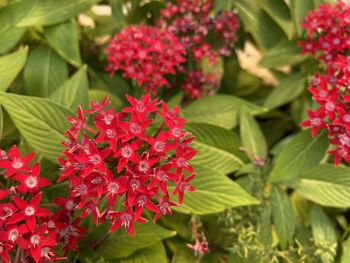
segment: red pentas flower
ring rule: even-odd
[[[144,85],[145,91],[150,90],[154,93],[156,89],[168,84],[166,77],[167,74],[174,74],[177,66],[185,61],[184,55],[185,51],[184,47],[175,35],[167,31],[154,27],[142,25],[131,26],[122,30],[111,39],[106,50],[109,64],[106,70],[113,74],[118,70],[122,71],[124,77],[135,80],[139,86]]]
[[[194,70],[189,72],[185,79],[184,83],[182,84],[182,88],[184,89],[186,94],[190,97],[194,99],[198,99],[204,95],[209,95],[209,96],[213,94],[218,85],[218,79],[216,75],[211,73],[205,74],[203,71],[199,70]]]
[[[80,220],[92,214],[97,225],[109,220],[112,224],[110,231],[114,231],[122,227],[126,228],[130,235],[134,235],[134,222],[147,222],[141,217],[144,210],[148,210],[155,213],[154,221],[164,214],[171,214],[171,206],[179,205],[174,201],[176,194],[180,205],[183,199],[184,192],[195,190],[191,183],[195,176],[195,172],[189,162],[197,152],[190,146],[194,136],[184,131],[183,127],[185,120],[179,116],[179,108],[170,109],[165,103],[151,98],[148,93],[139,100],[129,96],[127,98],[131,105],[116,113],[113,108],[108,108],[107,98],[103,103],[91,102],[91,108],[83,112],[84,116],[90,117],[94,123],[90,127],[86,121],[81,125],[82,129],[75,136],[76,143],[73,148],[67,145],[60,162],[62,166],[62,170],[59,181],[68,178],[70,190],[68,199],[56,199],[56,203],[62,205],[62,209],[55,214],[60,217],[71,216],[78,212]],[[100,203],[107,198],[107,208]],[[169,186],[173,186],[175,190],[169,192]],[[71,133],[67,133],[68,138],[72,141]],[[122,204],[122,208],[116,205],[117,201]]]

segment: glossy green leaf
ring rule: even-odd
[[[344,243],[343,241],[342,248],[342,252],[341,259],[340,263],[346,263],[350,262],[350,237],[348,237],[348,238]]]
[[[38,1],[36,0],[16,0],[18,1],[13,1],[8,4],[0,9],[0,34],[1,34],[8,30],[12,29],[17,22],[31,11],[36,5]]]
[[[221,173],[226,174],[237,170],[244,164],[240,157],[242,154],[239,150],[240,142],[239,137],[231,131],[214,125],[197,123],[190,123],[186,125],[186,131],[193,133],[195,139],[192,144],[194,148],[198,151],[197,155],[191,160],[193,164],[211,168]]]
[[[258,2],[264,11],[269,14],[272,19],[281,27],[288,37],[290,39],[291,39],[294,33],[294,27],[291,16],[291,13],[288,6],[285,1],[275,0],[258,0]]]
[[[63,58],[73,65],[80,67],[82,63],[81,58],[79,44],[79,30],[76,21],[72,19],[56,25],[45,27],[44,32],[46,38],[53,49]]]
[[[69,127],[66,116],[74,115],[69,110],[46,99],[7,93],[0,93],[0,102],[7,111],[21,134],[31,147],[32,147],[41,155],[52,161],[57,162],[57,159],[64,147],[60,144],[65,138],[63,134]]]
[[[234,3],[238,10],[238,14],[241,20],[244,24],[245,29],[252,34],[255,40],[261,48],[265,49],[269,49],[277,43],[288,38],[287,37],[282,30],[275,22],[255,1],[247,0],[235,0]]]
[[[186,193],[182,206],[174,209],[181,213],[201,215],[215,213],[223,211],[226,209],[234,207],[258,204],[259,202],[244,190],[236,183],[229,178],[215,170],[208,167],[197,166],[195,168],[197,175],[190,183],[197,189],[194,192]]]
[[[246,150],[248,155],[254,163],[255,162],[262,159],[264,161],[267,156],[267,146],[266,141],[260,127],[253,117],[244,109],[242,109],[240,117],[240,138],[241,136],[243,146]]]
[[[68,67],[66,62],[59,56],[48,46],[40,46],[30,51],[28,59],[24,71],[24,80],[28,95],[43,97],[47,97],[57,89],[61,85],[65,82],[68,77]]]
[[[124,258],[119,261],[121,263],[156,263],[154,262],[161,263],[167,263],[168,261],[164,245],[163,246],[162,242],[158,242],[148,247],[137,250],[137,251],[127,258],[124,259]],[[113,263],[113,261],[110,262]]]
[[[129,256],[139,249],[145,248],[150,246],[156,244],[163,239],[171,237],[177,233],[175,231],[167,230],[152,222],[144,224],[135,223],[135,236],[131,237],[125,229],[117,231],[112,234],[108,235],[108,237],[95,251],[91,251],[96,258],[102,256],[106,259],[111,259],[125,257]]]
[[[301,73],[293,73],[295,74],[290,74],[280,79],[280,83],[276,86],[275,86],[273,90],[266,99],[264,105],[266,108],[273,109],[285,104],[293,100],[302,94],[306,89],[306,77]]]
[[[226,95],[214,95],[216,96],[207,97],[195,101],[181,111],[188,122],[205,123],[211,124],[225,128],[230,129],[234,127],[238,124],[239,114],[240,110],[244,108],[253,115],[264,112],[264,109],[259,106],[244,100],[237,97]]]
[[[79,104],[85,109],[88,107],[89,101],[88,93],[89,85],[87,74],[87,66],[83,66],[79,71],[75,73],[72,77],[65,82],[51,94],[49,98],[59,104],[63,105],[68,108],[75,112]]]
[[[307,59],[306,55],[300,55],[301,49],[295,42],[289,41],[284,41],[277,44],[266,52],[264,54],[262,58],[259,62],[259,65],[263,67],[270,68],[274,68],[289,65],[293,65],[302,62]]]
[[[275,182],[283,180],[290,179],[296,177],[317,165],[321,160],[325,154],[327,147],[328,149],[329,142],[326,133],[322,132],[318,134],[315,138],[312,138],[309,130],[304,130],[294,137],[289,142],[282,150],[278,156],[274,167],[270,175],[270,182]]]
[[[311,170],[302,174],[300,181],[296,187],[297,192],[306,198],[312,201],[321,205],[333,207],[345,208],[350,207],[350,169],[342,167],[335,167],[331,164],[324,164],[318,166]]]
[[[0,34],[0,54],[6,52],[15,46],[22,37],[26,31],[26,29],[24,28],[19,28],[13,27],[1,33]]]
[[[27,57],[28,49],[26,48],[22,48],[17,51],[0,57],[0,91],[6,91],[11,84],[20,72],[22,69],[26,61]]]
[[[308,1],[302,0],[293,0],[291,1],[292,13],[293,18],[296,28],[296,30],[299,36],[301,36],[303,30],[301,26],[304,19],[307,14],[308,11],[314,9],[315,6],[314,1],[315,0],[306,0]]]
[[[17,24],[17,26],[23,27],[45,25],[51,25],[59,23],[67,20],[83,12],[88,10],[93,4],[98,2],[99,0],[44,0],[40,0]]]
[[[275,228],[278,235],[281,246],[285,250],[287,247],[289,242],[292,241],[294,235],[296,224],[296,220],[295,216],[290,199],[286,193],[277,187],[272,187],[271,199],[272,217]]]

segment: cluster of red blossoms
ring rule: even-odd
[[[133,26],[124,29],[118,33],[110,40],[108,48],[106,49],[109,65],[106,70],[113,74],[119,70],[123,71],[124,77],[136,80],[139,86],[144,84],[145,90],[155,92],[156,88],[167,85],[168,81],[165,77],[166,74],[175,74],[175,67],[179,65],[185,61],[184,55],[185,51],[184,46],[181,44],[176,36],[170,33],[151,26],[140,25],[138,26]]]
[[[165,9],[161,10],[161,19],[153,26],[138,25],[124,29],[112,38],[106,50],[109,64],[106,70],[113,74],[117,71],[122,71],[125,78],[136,80],[138,87],[143,85],[146,92],[150,90],[155,93],[158,88],[174,86],[169,84],[167,76],[171,74],[179,73],[186,82],[175,83],[175,87],[182,87],[190,98],[195,99],[207,94],[207,87],[211,84],[210,90],[214,90],[217,86],[218,81],[213,75],[203,76],[201,81],[194,83],[187,81],[193,74],[199,74],[200,66],[191,64],[190,68],[196,68],[195,72],[190,71],[184,61],[197,64],[203,57],[215,64],[219,56],[229,56],[236,40],[236,32],[240,25],[234,12],[221,12],[214,15],[213,0],[179,0],[175,3],[168,3]],[[202,81],[204,77],[208,81]],[[205,86],[199,86],[204,82]]]
[[[74,248],[75,244],[74,239],[82,235],[78,232],[73,233],[74,227],[69,218],[63,218],[56,214],[52,215],[51,211],[40,206],[42,198],[42,189],[52,184],[48,179],[40,176],[40,167],[37,162],[32,166],[29,164],[36,154],[33,153],[23,157],[15,145],[7,152],[0,150],[0,167],[5,169],[3,172],[6,186],[1,182],[0,198],[1,202],[0,207],[0,254],[1,262],[11,262],[10,253],[15,253],[15,262],[54,262],[58,259],[55,249],[59,245],[65,249]]]
[[[217,76],[214,74],[205,74],[203,71],[199,70],[194,70],[189,72],[182,85],[183,90],[192,98],[194,99],[198,99],[199,98],[205,93],[210,96],[211,95],[215,92],[215,87],[217,86],[218,82]]]
[[[62,181],[68,178],[70,190],[68,199],[64,200],[66,209],[65,213],[71,216],[78,212],[81,219],[91,214],[96,225],[101,224],[108,220],[111,221],[110,233],[124,226],[130,234],[134,236],[134,223],[147,221],[140,216],[145,209],[155,213],[154,221],[158,220],[161,215],[171,214],[171,207],[178,204],[171,200],[171,195],[178,195],[178,203],[182,203],[185,191],[195,191],[189,183],[195,176],[194,170],[188,162],[197,152],[191,147],[193,136],[183,130],[185,120],[179,117],[179,108],[169,109],[166,103],[151,99],[149,93],[138,100],[129,96],[127,98],[131,105],[116,113],[113,108],[108,108],[109,103],[106,97],[102,103],[92,102],[91,109],[84,111],[79,107],[78,116],[68,118],[73,127],[67,131],[66,149],[63,153],[64,157],[59,160],[63,168],[58,181]],[[88,115],[92,118],[94,125],[88,126]],[[108,202],[107,208],[100,205],[105,198]],[[171,191],[168,187],[174,187]]]
[[[313,100],[320,106],[315,110],[308,110],[309,119],[300,124],[301,126],[312,127],[312,135],[315,136],[319,129],[327,130],[330,141],[334,148],[328,152],[334,156],[334,163],[337,165],[343,160],[350,163],[350,93],[349,89],[350,85],[350,57],[348,56],[350,49],[350,6],[342,2],[332,5],[320,5],[318,9],[314,11],[310,11],[304,22],[303,26],[307,31],[307,40],[301,43],[304,53],[308,53],[314,56],[322,62],[323,68],[325,73],[315,75],[308,90],[313,94]]]

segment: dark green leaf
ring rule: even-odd
[[[302,0],[292,0],[291,2],[292,10],[292,14],[293,18],[296,28],[298,35],[301,36],[303,30],[301,26],[304,19],[307,14],[308,11],[314,9],[315,6],[314,1],[315,0],[306,0],[308,1]]]
[[[17,51],[13,53],[5,55],[1,57],[0,58],[0,91],[6,91],[7,89],[11,84],[20,72],[22,69],[24,65],[27,58],[28,49],[26,48],[22,48]]]
[[[125,17],[123,13],[123,7],[124,1],[122,0],[109,0],[110,4],[112,8],[112,14],[113,16],[119,24],[123,24],[125,19]]]
[[[41,46],[31,50],[29,55],[28,60],[25,67],[24,74],[24,79],[27,90],[28,95],[43,97],[47,97],[56,90],[59,86],[63,84],[68,77],[68,70],[67,63],[56,54],[50,47],[46,46]]]
[[[44,32],[45,36],[49,43],[56,52],[63,58],[73,65],[80,67],[82,63],[81,58],[79,44],[79,30],[76,21],[72,19],[56,25],[45,27]]]
[[[0,33],[0,54],[6,52],[15,46],[22,37],[26,31],[26,29],[24,28],[18,28],[14,27],[7,30],[2,33]]]
[[[271,173],[270,178],[270,182],[275,182],[288,179],[299,176],[301,174],[317,165],[322,159],[329,144],[327,134],[323,132],[319,134],[314,138],[312,138],[309,130],[304,130],[296,136],[283,148],[281,152],[278,156],[274,167]]]

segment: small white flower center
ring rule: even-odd
[[[12,163],[12,167],[16,169],[19,169],[23,167],[23,163],[20,159],[16,158],[17,159],[14,159]]]
[[[28,206],[25,210],[25,215],[27,216],[31,216],[35,214],[35,208],[31,206]]]
[[[164,151],[166,143],[161,141],[157,141],[156,143],[155,141],[154,148],[157,152],[161,152]]]
[[[102,161],[102,159],[100,155],[96,154],[91,156],[90,155],[89,160],[92,164],[97,165],[101,163]]]
[[[12,229],[9,233],[8,237],[9,241],[14,242],[18,239],[19,235],[19,233],[17,229]]]
[[[119,185],[117,183],[113,182],[109,184],[108,188],[108,192],[112,194],[116,194],[119,188]]]
[[[130,123],[130,132],[134,134],[139,134],[141,133],[141,129],[140,125],[139,125],[135,123]]]
[[[143,173],[148,171],[150,167],[148,162],[146,161],[140,161],[139,166],[139,171],[143,172]]]
[[[31,244],[35,247],[40,243],[40,236],[36,234],[34,235],[32,235],[30,239]]]
[[[130,224],[132,220],[132,216],[129,214],[128,213],[121,215],[121,217],[120,218],[122,222],[122,226],[129,227]]]
[[[128,146],[126,146],[121,149],[121,153],[122,157],[126,158],[130,158],[133,152],[132,148]]]
[[[29,188],[33,188],[37,186],[38,182],[37,178],[33,176],[29,176],[26,180],[25,182],[26,184]]]

